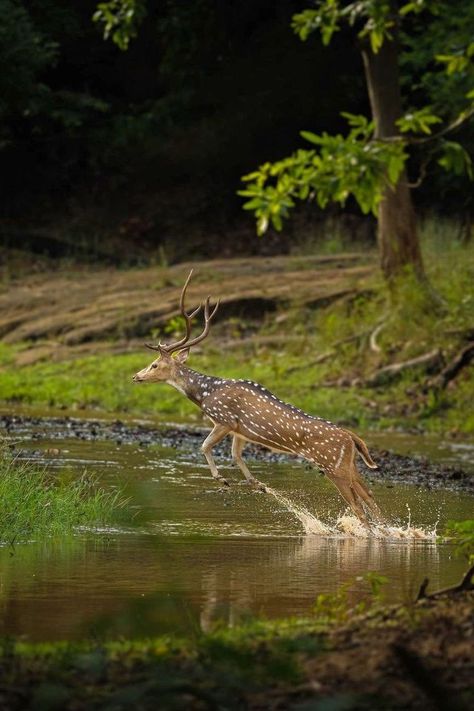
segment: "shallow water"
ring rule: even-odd
[[[332,484],[302,463],[248,462],[253,473],[293,505],[315,517],[323,528],[320,535],[305,535],[301,519],[288,510],[284,501],[242,485],[240,473],[224,460],[221,469],[231,483],[230,490],[220,491],[194,449],[117,445],[102,441],[89,442],[74,438],[58,441],[50,430],[47,439],[32,439],[36,433],[27,429],[15,435],[34,457],[54,467],[67,465],[80,474],[85,468],[99,476],[104,486],[124,486],[132,518],[104,532],[82,531],[71,540],[26,544],[0,548],[0,634],[22,635],[31,640],[71,639],[83,637],[147,636],[168,631],[187,633],[210,628],[217,622],[231,625],[251,615],[264,614],[270,618],[309,613],[317,594],[336,591],[343,582],[352,581],[351,596],[357,600],[367,589],[360,577],[370,570],[389,576],[386,597],[391,602],[412,599],[425,575],[430,578],[432,589],[457,582],[464,568],[464,560],[454,557],[451,545],[437,543],[434,538],[401,540],[393,536],[361,536],[341,518],[345,508]],[[377,500],[392,526],[406,531],[408,522],[428,533],[451,518],[472,517],[473,498],[463,493],[380,484],[372,486]],[[46,450],[60,448],[59,454]]]

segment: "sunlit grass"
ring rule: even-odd
[[[445,391],[418,396],[427,375],[422,371],[407,371],[394,381],[375,388],[364,385],[364,381],[378,368],[438,349],[446,362],[465,344],[466,334],[474,329],[474,244],[465,246],[446,237],[448,244],[443,250],[440,234],[431,234],[428,222],[424,236],[427,271],[432,284],[444,304],[440,309],[420,289],[415,280],[408,275],[399,285],[399,299],[394,307],[378,272],[366,285],[358,297],[341,299],[325,308],[310,310],[295,306],[280,320],[270,315],[253,341],[236,342],[234,348],[222,350],[216,337],[212,333],[202,352],[192,353],[187,364],[199,371],[217,376],[248,379],[260,382],[280,397],[314,414],[358,428],[419,427],[434,431],[474,432],[472,397],[474,390],[474,369],[467,367]],[[43,362],[21,367],[13,365],[18,346],[4,346],[0,350],[0,401],[73,409],[100,409],[120,415],[148,415],[173,419],[201,420],[201,413],[193,404],[168,385],[134,385],[131,375],[151,361],[146,350],[119,355],[105,354],[80,358],[65,362]],[[259,334],[283,336],[277,345],[272,346],[258,341]],[[384,325],[377,337],[378,352],[370,348],[370,337],[378,324]],[[302,336],[299,341],[284,340],[285,333]],[[312,364],[324,352],[330,355],[323,362]]]
[[[72,533],[79,526],[93,526],[106,524],[112,520],[117,509],[123,506],[124,500],[120,493],[101,490],[87,475],[73,479],[63,474],[51,474],[46,470],[30,462],[19,462],[5,445],[0,444],[0,543],[14,543],[27,540]]]

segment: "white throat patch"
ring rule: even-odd
[[[167,380],[166,383],[172,386],[184,395],[186,396],[186,392],[185,391],[182,387],[175,382],[171,380]]]

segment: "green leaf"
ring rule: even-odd
[[[417,110],[409,111],[396,122],[399,129],[402,133],[418,133],[431,134],[431,126],[438,124],[442,122],[441,118],[431,112],[431,108],[427,106]]]
[[[443,155],[438,160],[438,164],[448,172],[452,172],[456,175],[466,174],[472,181],[473,177],[472,159],[462,145],[457,142],[451,141],[445,141],[442,146]]]
[[[262,215],[257,221],[257,234],[260,236],[264,234],[267,231],[269,222],[268,223],[268,218],[266,215]]]
[[[281,216],[278,214],[274,214],[271,218],[272,224],[275,228],[277,231],[281,231],[283,226]]]
[[[324,142],[324,139],[320,136],[309,131],[301,131],[300,134],[307,141],[317,145],[322,145],[320,144]]]

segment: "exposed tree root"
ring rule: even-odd
[[[349,336],[339,340],[334,343],[332,348],[324,352],[311,361],[308,361],[300,365],[292,367],[286,370],[286,373],[291,373],[306,369],[326,361],[335,355],[339,346],[353,342],[361,339],[368,335],[369,331],[365,330],[363,331]]]
[[[394,363],[383,367],[374,372],[369,378],[364,381],[364,384],[368,386],[375,386],[386,382],[395,378],[404,371],[409,369],[420,368],[434,370],[438,369],[442,363],[442,354],[439,348],[403,362]]]
[[[420,587],[416,600],[416,602],[423,599],[433,599],[445,595],[474,590],[474,584],[472,580],[474,573],[474,564],[467,571],[460,582],[457,585],[449,587],[430,593],[426,592],[429,582],[428,578],[424,579]]]
[[[428,381],[426,388],[444,389],[461,371],[464,368],[474,360],[474,341],[469,343],[457,353],[454,357],[437,376]]]
[[[383,317],[385,318],[379,323],[377,325],[370,335],[369,344],[370,350],[376,353],[380,353],[381,349],[377,342],[377,338],[381,331],[386,327],[387,323],[387,318]]]

